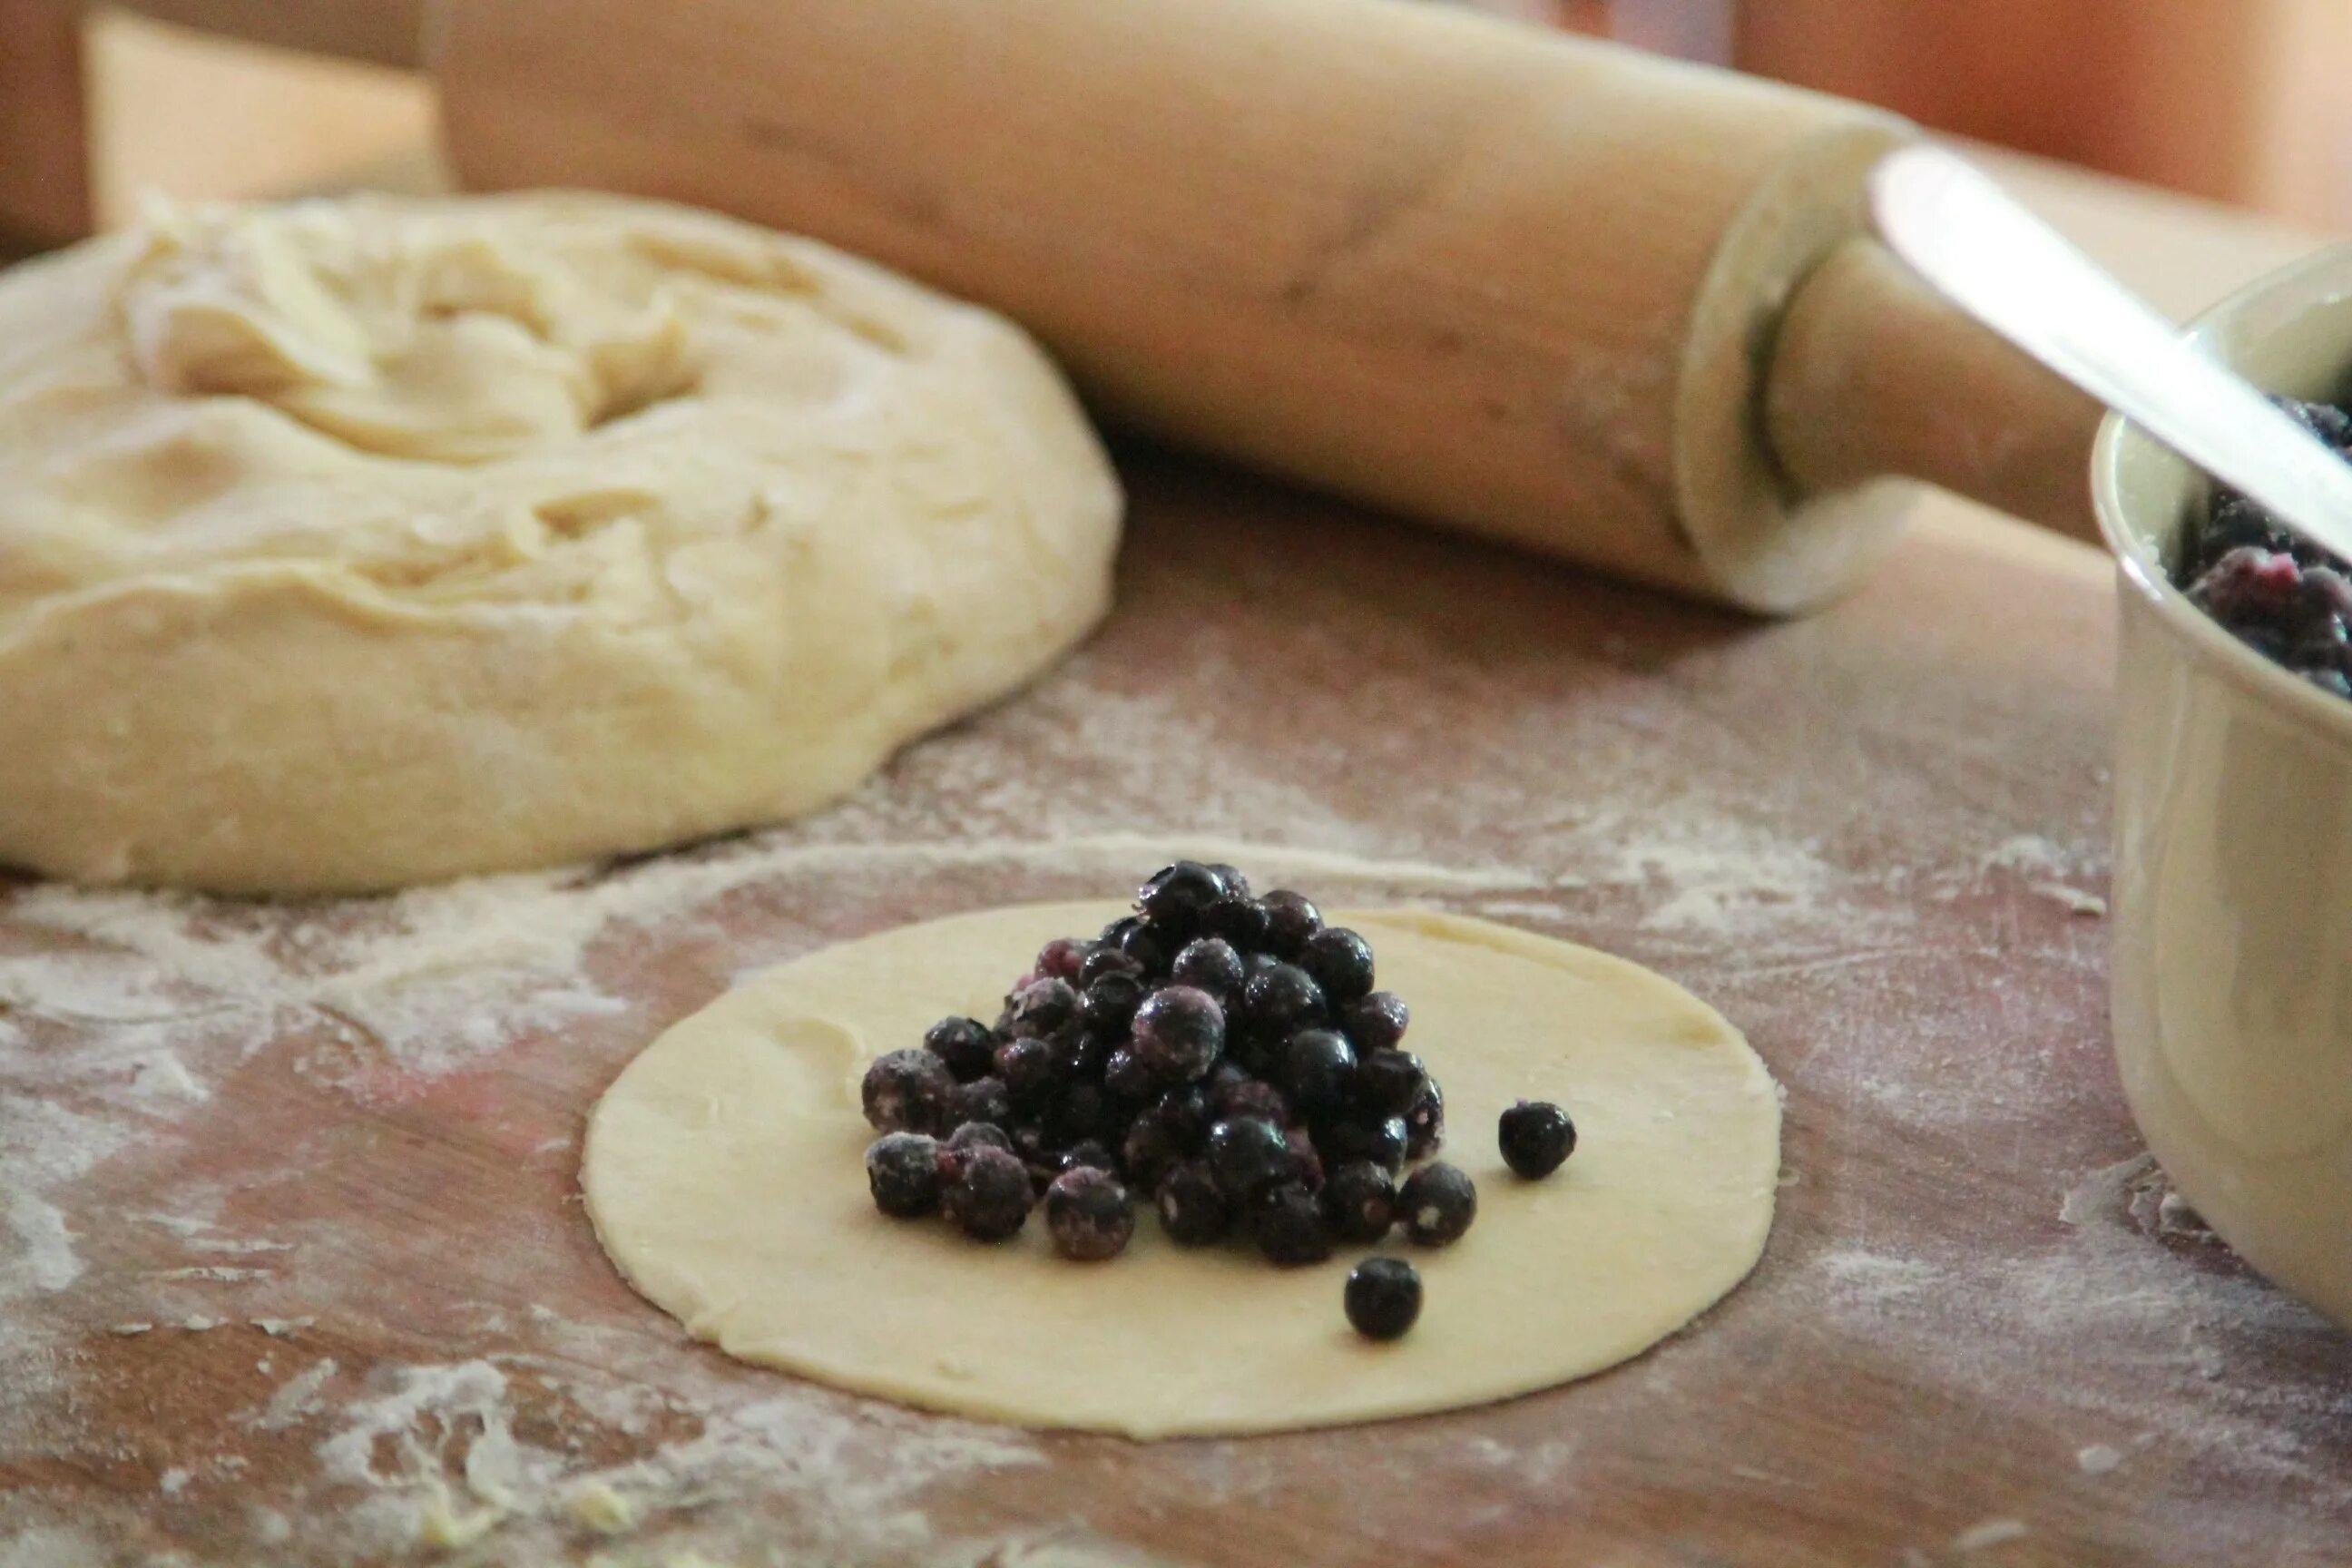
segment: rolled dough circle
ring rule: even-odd
[[[1081,637],[1107,609],[1122,500],[1097,439],[1057,373],[1018,328],[824,247],[685,208],[577,193],[420,201],[367,196],[274,207],[157,208],[139,226],[0,276],[0,859],[66,878],[278,892],[354,890],[637,850],[796,814],[847,790],[903,742],[1018,686]]]
[[[1463,1242],[1438,1251],[1387,1244],[1422,1268],[1426,1307],[1413,1332],[1391,1345],[1364,1342],[1345,1322],[1340,1287],[1360,1247],[1316,1267],[1281,1270],[1244,1249],[1179,1249],[1144,1215],[1129,1252],[1104,1265],[1071,1264],[1052,1255],[1037,1218],[1007,1245],[970,1243],[941,1222],[893,1221],[876,1212],[866,1188],[858,1085],[865,1063],[951,1013],[992,1016],[1002,990],[1047,939],[1094,931],[1123,910],[1110,903],[1014,907],[899,929],[820,952],[766,972],[660,1036],[610,1087],[591,1115],[582,1172],[589,1212],[607,1253],[642,1294],[730,1354],[846,1389],[973,1417],[1156,1437],[1297,1429],[1454,1408],[1549,1387],[1622,1362],[1682,1327],[1735,1287],[1759,1257],[1771,1220],[1779,1165],[1779,1097],[1764,1065],[1725,1019],[1662,976],[1602,953],[1480,921],[1417,911],[1340,913],[1375,945],[1381,980],[1413,1008],[1410,1038],[1445,1088],[1449,1128],[1444,1152],[1479,1183],[1480,1217]],[[1496,1149],[1496,1117],[1517,1097],[1560,1100],[1580,1124],[1578,1152],[1554,1178],[1528,1184],[1508,1175]]]

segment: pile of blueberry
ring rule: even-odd
[[[2342,561],[2287,532],[2266,510],[2234,489],[2217,486],[2201,526],[2190,531],[2178,574],[2190,600],[2234,636],[2275,662],[2339,697],[2352,698],[2352,572]],[[2282,405],[2341,456],[2352,460],[2352,415],[2331,405],[2280,400]]]
[[[1049,942],[992,1024],[950,1016],[929,1028],[921,1046],[880,1056],[862,1080],[864,1113],[881,1135],[866,1155],[876,1205],[897,1218],[941,1214],[976,1240],[1003,1240],[1019,1232],[1040,1203],[1054,1247],[1072,1260],[1113,1258],[1133,1237],[1136,1200],[1150,1203],[1171,1240],[1195,1247],[1244,1238],[1281,1266],[1323,1261],[1338,1244],[1377,1244],[1398,1226],[1416,1244],[1443,1247],[1463,1237],[1477,1212],[1475,1184],[1454,1165],[1425,1161],[1444,1139],[1444,1096],[1420,1058],[1401,1047],[1410,1016],[1402,1000],[1375,987],[1374,953],[1357,931],[1326,924],[1311,900],[1287,889],[1255,896],[1236,868],[1179,861],[1141,887],[1135,910],[1090,938]],[[1345,1292],[1349,1319],[1371,1338],[1396,1338],[1418,1317],[1421,1282],[1410,1263],[1375,1258],[1355,1270]],[[1574,1127],[1558,1107],[1524,1101],[1502,1117],[1506,1161],[1523,1176],[1549,1175],[1574,1149]]]

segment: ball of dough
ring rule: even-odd
[[[804,812],[853,786],[901,743],[1030,679],[1107,611],[1122,499],[1099,444],[1055,368],[1016,327],[822,246],[683,208],[582,194],[424,200],[364,197],[265,208],[157,209],[140,226],[0,276],[0,858],[59,877],[252,891],[348,891],[637,850]]]

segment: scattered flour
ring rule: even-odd
[[[1918,1258],[1889,1256],[1852,1248],[1831,1251],[1819,1258],[1815,1264],[1851,1304],[1877,1304],[1906,1299],[1935,1288],[1939,1273],[1933,1266]]]
[[[2011,1518],[1998,1518],[1986,1521],[1963,1531],[1954,1537],[1951,1545],[1953,1551],[1965,1554],[1985,1551],[2025,1537],[2032,1532],[2023,1521]]]
[[[338,1370],[337,1362],[330,1358],[321,1360],[278,1388],[263,1409],[231,1417],[234,1422],[265,1432],[287,1429],[321,1408],[321,1389]]]
[[[2117,1469],[2123,1463],[2124,1456],[2120,1450],[2109,1445],[2095,1444],[2081,1447],[2075,1456],[2078,1468],[2084,1474],[2095,1476],[2105,1475]]]
[[[2071,913],[2088,918],[2104,918],[2108,911],[2106,900],[2084,889],[2056,881],[2038,880],[2028,883],[2028,890],[2058,903]]]
[[[2063,876],[2074,873],[2086,857],[2040,835],[2021,834],[2006,838],[1979,858],[1979,866],[1987,871],[2004,870],[2022,875]]]
[[[1853,880],[1823,860],[1816,845],[1787,838],[1727,813],[1685,802],[1684,808],[1653,813],[1602,814],[1580,826],[1578,836],[1598,847],[1600,868],[1591,879],[1600,885],[1639,888],[1655,895],[1642,922],[1646,928],[1688,936],[1735,938],[1774,925],[1820,923]],[[1841,909],[1838,918],[1852,921],[1853,911]]]
[[[311,1419],[332,1429],[316,1446],[323,1478],[368,1493],[346,1511],[354,1534],[388,1551],[415,1539],[449,1548],[496,1536],[516,1556],[576,1531],[610,1535],[631,1531],[653,1510],[677,1512],[777,1491],[806,1495],[804,1520],[827,1549],[897,1547],[929,1540],[928,1525],[906,1505],[925,1488],[947,1476],[1044,1463],[1044,1456],[1021,1434],[871,1406],[801,1385],[694,1416],[695,1430],[623,1464],[597,1466],[519,1440],[514,1433],[520,1404],[556,1392],[555,1381],[535,1378],[521,1385],[490,1360],[394,1368],[386,1390],[321,1407],[316,1396],[334,1367],[331,1362],[280,1389],[269,1408],[293,1423]],[[567,1353],[572,1378],[560,1391],[575,1395],[582,1381],[599,1382],[632,1413],[651,1391],[583,1374]],[[556,1331],[598,1344],[596,1331],[556,1323]]]

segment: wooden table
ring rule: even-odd
[[[2165,1193],[2127,1120],[2107,1050],[2102,921],[2112,626],[2098,555],[1948,500],[1923,504],[1910,542],[1866,593],[1810,622],[1756,625],[1142,450],[1126,452],[1135,506],[1117,615],[1092,645],[1030,692],[912,750],[852,802],[796,827],[597,871],[428,890],[394,900],[270,909],[22,885],[0,901],[0,1563],[357,1562],[1374,1565],[2317,1565],[2352,1559],[2352,1342],[2250,1275]],[[1572,1387],[1449,1416],[1287,1437],[1145,1445],[946,1423],[729,1363],[626,1290],[596,1250],[573,1185],[583,1111],[635,1050],[748,967],[897,921],[1019,897],[1092,894],[1202,838],[1265,847],[1227,851],[1336,897],[1416,899],[1606,947],[1675,975],[1744,1026],[1788,1091],[1787,1178],[1772,1244],[1754,1278],[1695,1328],[1624,1367]],[[2179,203],[2029,172],[2037,199],[2175,308],[2289,254],[2295,242]],[[1381,862],[1371,872],[1318,869],[1316,850]]]

